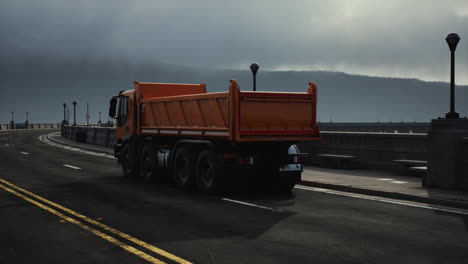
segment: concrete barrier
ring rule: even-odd
[[[428,133],[431,127],[431,122],[363,122],[359,123],[353,122],[319,122],[318,126],[321,131],[353,132],[376,132],[393,133],[396,131],[400,133]]]
[[[45,129],[60,128],[61,126],[61,124],[55,123],[35,123],[31,124],[23,123],[16,123],[14,127],[12,127],[12,125],[8,123],[9,124],[0,124],[0,130],[16,130],[35,129]]]
[[[377,133],[355,132],[339,132],[321,131],[321,141],[306,141],[299,145],[302,151],[310,154],[310,164],[319,164],[316,154],[328,154],[349,155],[356,156],[359,164],[365,167],[380,169],[391,169],[393,164],[393,160],[401,159],[420,160],[427,160],[428,140],[427,134],[405,133]],[[61,132],[62,136],[69,139],[82,141],[85,143],[108,147],[113,147],[116,140],[115,135],[115,128],[76,126],[63,126]],[[468,142],[464,145],[468,146]]]
[[[62,126],[61,133],[62,137],[70,139],[78,142],[96,145],[108,147],[113,147],[116,141],[115,134],[115,128],[111,127],[103,127],[81,126]]]
[[[427,160],[428,140],[427,134],[401,133],[377,133],[355,132],[339,132],[321,131],[321,141],[307,141],[301,144],[301,150],[310,154],[310,162],[314,164],[319,164],[316,154],[326,154],[349,155],[356,156],[360,166],[379,169],[392,169],[393,160],[399,159],[422,160]]]
[[[464,163],[467,169],[468,167],[468,137],[464,137],[461,141],[462,141],[463,147],[463,157]]]

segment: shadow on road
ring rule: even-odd
[[[149,184],[141,180],[137,180],[120,177],[101,177],[92,182],[73,182],[53,186],[57,201],[61,200],[63,205],[91,217],[102,217],[109,223],[105,223],[124,232],[129,232],[148,242],[179,241],[235,237],[256,238],[264,233],[281,221],[293,215],[293,212],[268,210],[232,203],[222,200],[222,196],[205,195],[191,190],[186,191],[177,189],[167,184]],[[257,197],[267,198],[277,203],[290,203],[295,196],[275,196],[266,193],[262,194],[242,193],[236,195],[238,199]]]

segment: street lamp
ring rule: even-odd
[[[89,126],[89,121],[90,117],[89,110],[89,105],[87,101],[87,113],[86,114],[87,124],[85,125]]]
[[[64,113],[64,119],[63,119],[65,123],[66,121],[66,103],[63,103]]]
[[[26,120],[24,124],[26,129],[29,129],[29,123],[28,112],[26,112]]]
[[[459,114],[455,111],[455,94],[454,96],[455,91],[454,86],[455,88],[455,51],[460,38],[457,33],[450,33],[445,39],[450,49],[451,53],[451,73],[450,94],[450,112],[446,113],[446,119],[457,119],[459,118]]]
[[[76,106],[77,102],[76,101],[72,101],[74,102],[72,103],[74,107],[74,111],[73,109],[74,115],[74,119],[73,126],[76,126]]]
[[[66,117],[67,109],[66,103],[63,103],[63,108],[64,114],[63,112],[64,118],[62,122],[62,126],[67,125],[68,125],[67,116]]]
[[[259,68],[259,65],[255,63],[252,63],[250,66],[251,72],[252,70],[253,78],[253,91],[256,91],[256,75]]]
[[[10,127],[11,129],[15,129],[14,114],[14,112],[11,112],[12,118],[12,120],[10,122]]]
[[[101,122],[102,124],[101,119],[101,112],[99,112],[99,121],[98,122],[99,126],[101,126]]]

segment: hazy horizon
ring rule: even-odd
[[[175,65],[157,64],[150,67],[146,65],[114,64],[109,67],[109,63],[81,62],[65,66],[61,64],[46,64],[37,62],[26,65],[24,63],[16,64],[0,65],[0,69],[7,72],[8,77],[0,79],[0,87],[5,87],[0,106],[0,124],[11,121],[10,111],[15,111],[15,122],[25,122],[25,111],[29,111],[29,122],[60,122],[63,118],[63,102],[70,106],[72,101],[77,101],[77,120],[81,123],[85,122],[86,102],[90,104],[91,122],[98,122],[98,112],[102,112],[102,121],[107,121],[108,101],[121,90],[133,89],[133,80],[149,82],[206,83],[208,92],[228,91],[229,79],[238,79],[242,90],[252,90],[252,76],[250,70],[219,70],[185,67]],[[449,101],[449,84],[445,82],[426,82],[414,79],[373,77],[360,75],[353,75],[341,72],[317,71],[268,71],[260,69],[258,73],[257,87],[259,91],[307,92],[307,82],[312,81],[317,83],[319,92],[318,103],[318,119],[323,122],[384,122],[388,121],[397,122],[426,122],[443,115],[448,111]],[[463,116],[468,115],[468,86],[456,86],[456,109]]]

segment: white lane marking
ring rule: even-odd
[[[391,183],[400,184],[404,184],[409,182],[402,181],[398,181],[394,180],[396,181],[390,181]]]
[[[221,200],[222,200],[239,204],[255,207],[268,210],[277,211],[277,209],[269,207],[258,205],[241,201],[225,198],[221,198]]]
[[[380,178],[376,180],[385,181],[391,181],[395,179],[387,178]]]
[[[29,153],[27,152],[19,152],[25,155],[29,155]]]
[[[46,135],[41,135],[38,139],[44,143],[57,147],[73,151],[79,152],[96,156],[108,158],[112,159],[116,159],[113,155],[105,153],[90,151],[78,148],[53,142],[46,137]]]
[[[74,166],[66,164],[63,164],[64,167],[66,167],[77,170],[80,170],[81,168]]]
[[[331,190],[320,188],[304,186],[300,185],[300,186],[296,185],[295,189],[318,192],[337,195],[342,196],[357,198],[361,199],[370,200],[388,203],[412,207],[432,210],[451,213],[457,214],[468,215],[468,211],[463,211],[451,209],[447,209],[440,207],[432,206],[427,204],[414,202],[409,202],[401,200],[396,200],[388,198],[378,197],[366,195],[357,194]]]

